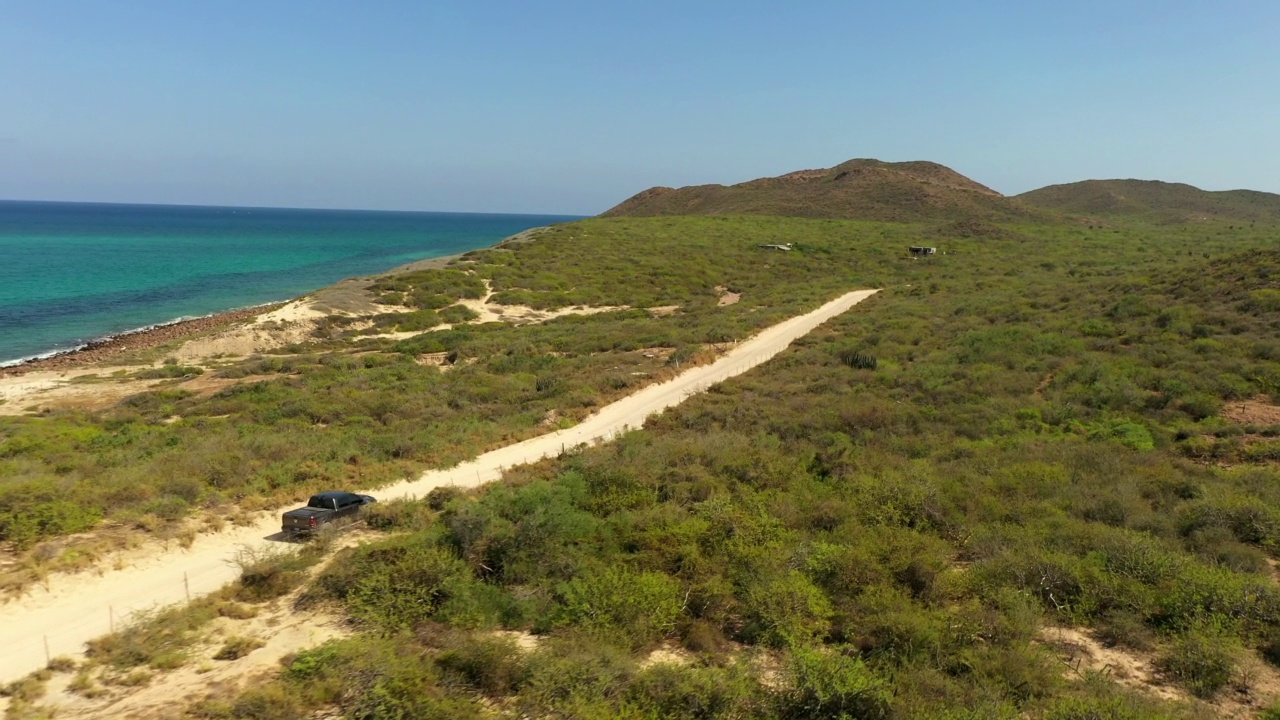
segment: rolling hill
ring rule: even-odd
[[[759,215],[899,221],[972,219],[991,221],[1023,221],[1043,218],[1051,214],[1011,199],[944,166],[924,161],[893,163],[857,158],[828,169],[795,171],[778,177],[758,179],[734,185],[705,185],[680,188],[656,187],[643,191],[604,213],[604,217],[690,215]]]
[[[1032,206],[1081,215],[1137,218],[1155,222],[1174,223],[1200,222],[1210,220],[1265,221],[1280,220],[1280,195],[1248,190],[1206,191],[1187,184],[1144,180],[1124,179],[1120,180],[1091,180],[1050,186],[1019,195],[1015,199]]]

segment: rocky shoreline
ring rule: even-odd
[[[61,370],[110,360],[126,352],[151,348],[246,320],[281,307],[286,303],[273,304],[235,310],[203,317],[190,319],[125,333],[93,341],[81,348],[60,353],[49,357],[34,359],[8,367],[0,368],[0,377],[15,376],[35,371]]]

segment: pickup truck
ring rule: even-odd
[[[370,496],[338,491],[330,491],[313,495],[305,507],[289,511],[283,514],[282,523],[282,533],[293,537],[312,534],[324,526],[345,518],[351,518],[358,514],[365,505],[375,503],[376,499]]]

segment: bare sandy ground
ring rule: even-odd
[[[316,322],[329,314],[312,306],[312,298],[304,296],[277,309],[259,316],[251,322],[226,329],[208,337],[198,338],[184,343],[172,356],[184,363],[200,362],[213,357],[240,357],[263,352],[308,340]]]
[[[137,611],[175,603],[218,589],[239,575],[233,560],[240,547],[264,547],[276,542],[280,509],[259,513],[253,525],[198,537],[188,550],[159,544],[135,555],[131,565],[117,569],[102,569],[99,574],[56,575],[24,596],[0,607],[0,681],[13,680],[45,665],[49,657],[81,655],[84,643],[122,624]],[[552,456],[577,445],[605,441],[630,428],[640,428],[646,419],[715,384],[743,373],[775,356],[795,340],[874,294],[876,290],[850,292],[809,313],[775,325],[744,342],[710,365],[695,367],[669,381],[653,385],[605,407],[576,426],[498,449],[452,468],[427,472],[415,479],[384,487],[376,493],[383,500],[420,497],[439,486],[471,487],[500,478],[506,468]]]
[[[131,381],[76,382],[78,378],[103,374],[103,370],[96,368],[34,371],[19,375],[0,376],[0,415],[19,415],[29,411],[33,406],[46,407],[74,406],[89,409],[100,409],[113,404],[128,396],[145,390],[158,381],[135,380]],[[110,369],[130,371],[142,369],[141,367],[121,367]]]
[[[1258,717],[1262,710],[1272,704],[1280,693],[1280,672],[1250,651],[1240,657],[1241,669],[1235,682],[1211,701],[1199,701],[1184,689],[1174,685],[1157,670],[1154,651],[1145,653],[1117,646],[1109,647],[1100,642],[1085,628],[1049,627],[1042,630],[1040,640],[1058,653],[1067,666],[1066,678],[1073,680],[1084,680],[1088,673],[1099,673],[1122,685],[1162,700],[1191,704],[1211,712],[1213,717],[1244,720]]]

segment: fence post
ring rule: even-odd
[[[190,603],[191,601],[191,596],[189,586],[188,572],[184,571],[184,589],[186,597],[187,602]]]
[[[46,663],[47,665],[51,664],[51,656],[47,634],[43,638],[44,642],[44,646],[46,657]]]
[[[109,605],[109,629],[111,633],[114,633],[114,616],[113,607]]]

